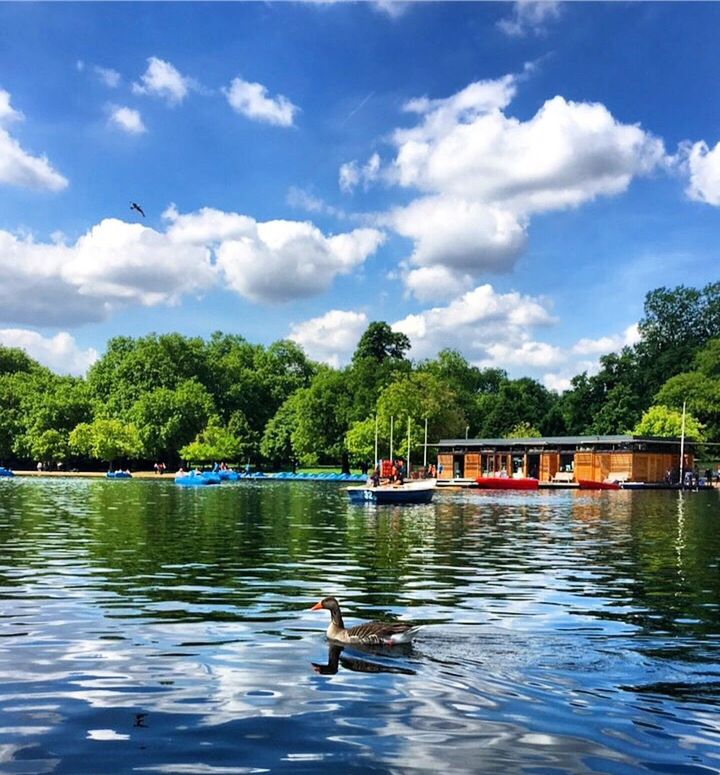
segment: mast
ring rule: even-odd
[[[390,421],[390,460],[392,464],[393,458],[393,432],[394,420],[394,416],[391,416]]]
[[[427,446],[428,424],[428,419],[426,416],[425,421],[424,447],[423,464],[423,468],[426,469],[427,467]]]
[[[376,413],[375,424],[375,432],[374,455],[374,467],[378,467],[378,417]]]
[[[684,478],[684,448],[685,426],[686,402],[683,402],[682,418],[681,425],[681,440],[680,451],[679,484],[682,489]]]
[[[407,448],[407,465],[406,467],[408,478],[410,477],[410,457],[411,435],[411,421],[408,413],[408,425]]]

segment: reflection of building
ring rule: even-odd
[[[442,480],[459,479],[473,480],[481,476],[497,476],[504,470],[508,476],[534,477],[543,482],[569,483],[581,479],[596,481],[611,479],[652,483],[664,482],[669,471],[676,482],[680,462],[680,440],[668,438],[645,438],[628,435],[547,437],[511,439],[447,439],[438,443],[438,465],[443,467],[438,478]],[[692,467],[693,459],[691,454],[685,454],[684,468]]]

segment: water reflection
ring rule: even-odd
[[[719,493],[607,492],[441,493],[434,504],[406,509],[363,509],[349,505],[341,489],[332,484],[248,482],[191,492],[164,481],[113,482],[33,479],[0,483],[0,770],[80,772],[92,755],[98,772],[131,769],[175,772],[244,767],[266,769],[408,769],[605,771],[717,769],[720,635]],[[342,599],[347,619],[401,619],[425,624],[412,652],[387,654],[330,646],[324,663],[324,625],[305,609],[327,593]]]
[[[313,662],[311,664],[315,672],[321,675],[336,675],[340,666],[349,671],[368,673],[391,673],[409,675],[415,675],[415,670],[379,661],[380,652],[374,652],[375,660],[368,658],[362,658],[358,655],[341,657],[346,647],[331,643],[328,648],[327,662],[324,664]]]

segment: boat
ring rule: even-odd
[[[537,490],[540,482],[534,478],[519,478],[509,477],[489,476],[487,477],[479,477],[474,480],[478,488],[485,489],[514,490]]]
[[[0,467],[0,477],[14,477],[14,473],[10,470],[4,467]]]
[[[176,476],[175,477],[175,484],[186,486],[205,486],[216,485],[220,483],[220,478],[208,476],[192,471],[188,473]]]
[[[374,487],[369,485],[345,488],[351,503],[364,503],[380,505],[413,504],[426,504],[431,502],[436,488],[436,479],[426,479],[424,480],[413,480],[400,485],[391,484]]]
[[[592,480],[578,479],[577,481],[579,489],[588,490],[618,490],[621,488],[621,484],[616,481],[596,481]]]
[[[119,471],[108,471],[106,474],[106,478],[113,479],[129,479],[133,477],[129,472]]]

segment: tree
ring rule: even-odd
[[[633,436],[648,437],[661,437],[680,438],[682,430],[682,413],[664,406],[654,405],[647,410],[632,431]],[[685,438],[701,441],[705,438],[700,423],[691,415],[686,412],[685,421]]]
[[[341,462],[344,471],[349,472],[349,460],[345,442],[345,434],[348,428],[351,403],[351,398],[348,392],[345,374],[326,367],[320,369],[309,387],[296,392],[296,423],[292,435],[292,446],[304,463],[311,463],[315,461]]]
[[[212,461],[226,461],[239,462],[243,455],[244,445],[229,429],[216,423],[210,423],[202,432],[198,434],[194,441],[180,448],[180,455],[183,460],[204,463]]]
[[[353,357],[353,361],[369,358],[379,363],[388,359],[397,360],[404,360],[406,352],[410,349],[410,340],[404,333],[395,331],[385,322],[372,322],[360,338]]]
[[[38,436],[32,439],[30,446],[30,452],[33,458],[46,463],[51,463],[65,460],[69,451],[68,435],[53,429],[49,429],[44,431]]]
[[[118,459],[136,459],[142,454],[142,446],[137,428],[131,424],[112,419],[97,419],[90,423],[81,423],[70,433],[69,446],[75,453],[111,464]]]
[[[292,435],[297,423],[297,406],[299,399],[299,392],[296,392],[284,402],[273,417],[266,425],[260,445],[260,453],[267,459],[271,461],[274,468],[278,468],[282,464],[292,462],[298,455],[292,444]]]
[[[528,438],[537,438],[541,436],[540,431],[534,426],[527,422],[524,421],[519,423],[510,430],[510,432],[506,434],[505,438],[513,439]]]
[[[214,403],[208,391],[200,384],[192,379],[181,383],[175,388],[158,388],[142,395],[133,405],[127,414],[138,429],[145,456],[151,459],[168,457],[173,459],[181,447],[191,441],[204,428],[215,411]]]

